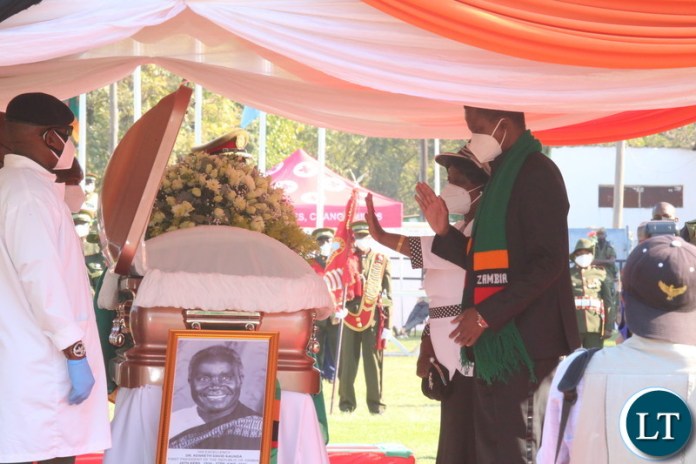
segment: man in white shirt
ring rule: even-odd
[[[646,240],[637,246],[628,257],[622,278],[626,320],[633,336],[620,345],[600,350],[591,358],[577,387],[577,402],[571,407],[560,445],[558,440],[564,397],[557,387],[570,365],[583,351],[577,351],[560,364],[553,380],[547,405],[541,449],[536,457],[539,464],[566,463],[635,463],[658,459],[666,463],[696,462],[696,447],[679,447],[689,439],[683,432],[687,426],[691,430],[692,420],[688,410],[695,411],[696,399],[693,386],[696,382],[696,247],[675,236],[660,235]],[[641,400],[655,406],[660,403],[651,398],[656,394],[655,390],[682,408],[682,412],[672,413],[671,406],[654,414],[649,408],[639,407]]]
[[[18,95],[8,103],[4,120],[0,121],[0,156],[4,157],[4,165],[0,172],[0,318],[0,370],[3,376],[0,388],[3,404],[0,408],[0,462],[20,463],[37,461],[54,464],[72,463],[77,455],[103,450],[111,446],[104,369],[89,284],[80,244],[63,192],[65,185],[57,182],[54,171],[72,168],[75,148],[70,139],[74,116],[68,107],[55,97],[40,92]]]

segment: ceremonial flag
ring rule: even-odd
[[[361,281],[358,275],[359,271],[353,248],[353,235],[350,226],[353,221],[357,205],[358,190],[354,188],[345,209],[344,219],[338,225],[333,241],[333,251],[327,261],[324,278],[337,304],[342,301],[342,294],[344,287],[349,295],[349,299],[362,294],[361,287]]]

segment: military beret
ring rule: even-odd
[[[60,100],[53,96],[43,93],[38,92],[21,94],[13,98],[8,104],[6,111],[6,119],[17,122],[42,126],[71,126],[75,119],[74,115],[68,106]]]

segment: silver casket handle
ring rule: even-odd
[[[235,330],[256,331],[261,323],[261,312],[252,312],[233,310],[215,311],[211,311],[196,309],[187,309],[183,311],[184,323],[187,329],[191,329],[200,330],[204,329],[225,330]]]

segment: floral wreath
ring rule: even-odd
[[[229,225],[263,233],[281,242],[302,256],[307,256],[316,250],[316,244],[298,225],[293,207],[280,187],[273,187],[271,178],[261,174],[257,167],[247,162],[244,155],[226,152],[213,154],[203,151],[196,151],[186,155],[175,164],[167,167],[155,201],[146,236],[151,238],[166,232],[203,225]]]

